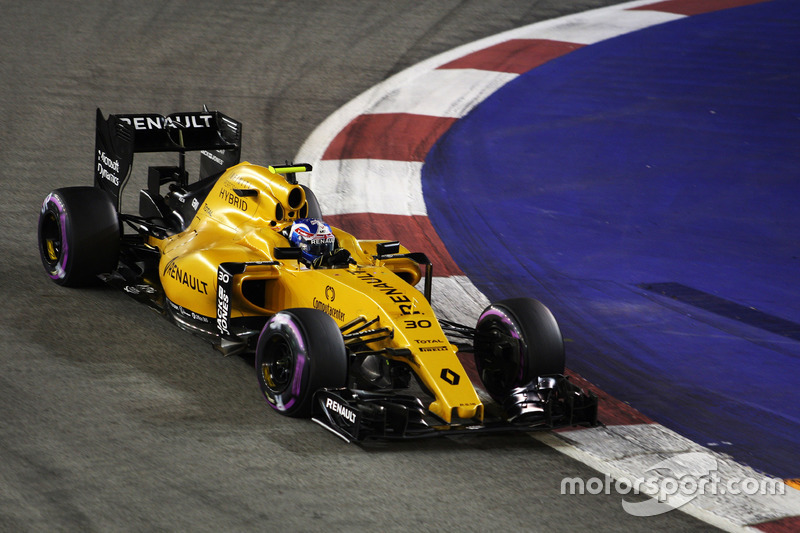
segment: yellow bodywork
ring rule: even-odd
[[[348,250],[356,263],[343,268],[313,269],[294,259],[276,259],[274,250],[291,246],[280,230],[307,212],[305,193],[301,186],[290,183],[272,168],[253,165],[245,162],[230,168],[219,178],[185,231],[163,239],[150,237],[149,244],[161,250],[159,273],[165,295],[171,302],[210,322],[216,322],[218,266],[223,263],[275,263],[251,265],[234,279],[230,317],[269,316],[286,308],[305,307],[318,309],[329,315],[341,326],[360,317],[370,320],[379,319],[375,327],[388,327],[393,333],[392,338],[370,344],[370,349],[407,348],[411,353],[389,356],[406,362],[435,397],[428,409],[449,423],[455,418],[483,420],[483,406],[456,354],[457,348],[449,343],[425,297],[414,286],[422,278],[418,265],[408,258],[375,260],[377,241],[361,241],[341,230],[333,228],[339,246]]]

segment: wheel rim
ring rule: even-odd
[[[294,371],[294,362],[293,351],[287,339],[279,335],[275,335],[269,340],[265,350],[261,369],[265,384],[274,393],[279,394],[286,390],[292,382]]]
[[[42,223],[42,232],[43,254],[45,260],[49,265],[54,266],[58,263],[61,258],[63,245],[60,224],[57,216],[53,213],[46,213]]]
[[[493,326],[486,334],[492,339],[491,346],[481,356],[481,379],[493,392],[506,391],[519,381],[521,368],[519,357],[519,341],[513,338],[506,329]]]
[[[496,398],[505,396],[510,390],[518,386],[522,381],[524,376],[523,355],[524,348],[520,333],[515,325],[508,316],[493,309],[490,315],[485,315],[483,322],[478,329],[475,348],[476,364],[481,380],[489,393]]]

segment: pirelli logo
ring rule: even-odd
[[[446,346],[425,346],[419,348],[420,353],[421,352],[439,352],[448,351],[448,347]]]

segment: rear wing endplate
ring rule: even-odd
[[[200,112],[190,112],[176,113],[165,116],[154,114],[121,114],[104,117],[101,110],[97,108],[95,166],[95,185],[109,193],[119,211],[121,192],[129,178],[134,154],[149,152],[176,152],[182,156],[188,151],[201,151],[200,179],[223,171],[239,162],[241,147],[241,123],[216,111],[209,111],[205,109]]]

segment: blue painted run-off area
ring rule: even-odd
[[[589,46],[539,67],[510,83],[453,126],[428,155],[422,174],[429,216],[457,263],[491,300],[526,294],[539,298],[555,312],[567,342],[568,366],[610,393],[685,436],[771,474],[786,477],[800,477],[800,171],[800,2],[782,0],[687,18]]]

